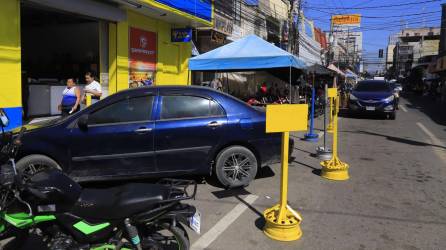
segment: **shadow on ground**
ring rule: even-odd
[[[425,146],[441,148],[442,149],[446,149],[446,147],[444,147],[440,145],[432,144],[404,138],[397,137],[373,132],[360,130],[354,131],[350,131],[344,130],[346,131],[341,131],[339,132],[346,133],[352,133],[369,135],[383,137],[390,141],[407,144],[413,146]]]
[[[405,107],[418,110],[422,112],[432,119],[436,123],[440,125],[446,126],[446,112],[444,111],[446,108],[446,104],[441,104],[435,100],[430,96],[422,96],[416,95],[412,93],[404,93],[403,96],[409,103]]]

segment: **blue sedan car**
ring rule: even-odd
[[[364,81],[360,81],[357,85],[353,90],[349,97],[349,110],[354,113],[360,113],[358,112],[367,113],[378,113],[385,114],[389,118],[393,120],[396,118],[396,102],[393,90],[388,82],[380,80],[366,80]]]
[[[27,125],[27,130],[22,139],[23,145],[19,153],[17,165],[25,178],[42,169],[49,168],[60,168],[78,181],[84,181],[189,175],[202,175],[215,174],[218,180],[226,187],[246,186],[255,177],[259,167],[279,161],[281,140],[280,134],[265,134],[265,113],[249,106],[233,97],[209,88],[195,87],[167,86],[165,87],[146,87],[121,91],[69,117],[38,124]],[[289,142],[292,150],[293,141]]]

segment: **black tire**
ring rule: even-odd
[[[27,179],[36,173],[43,170],[52,169],[57,169],[61,170],[61,167],[52,159],[44,155],[34,154],[33,155],[29,155],[24,157],[17,162],[16,165],[17,169],[25,180]]]
[[[163,223],[158,229],[154,230],[141,230],[144,232],[149,233],[149,235],[143,235],[142,248],[147,250],[160,249],[167,250],[171,249],[180,250],[190,250],[190,245],[189,240],[185,229],[179,223],[175,226],[172,226],[168,223]],[[161,235],[165,236],[166,232],[171,235],[175,238],[175,244],[173,245],[164,241],[160,236]],[[158,236],[154,235],[154,231],[157,233],[159,234]],[[156,241],[157,237],[160,240]],[[158,245],[162,243],[164,245]],[[143,242],[146,241],[146,243]]]
[[[224,186],[228,188],[233,188],[243,186],[243,187],[248,186],[250,182],[254,179],[257,173],[258,165],[257,159],[253,152],[247,148],[242,146],[232,146],[224,149],[218,154],[216,158],[215,171],[218,181]]]
[[[5,250],[12,250],[21,249],[25,244],[29,236],[28,230],[22,230],[11,226],[1,235],[1,240],[11,237],[15,237],[2,247],[4,248],[2,248],[0,244],[0,249]]]
[[[388,115],[388,116],[390,120],[395,120],[396,118],[396,112],[394,112]]]

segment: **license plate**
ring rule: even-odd
[[[201,215],[199,211],[197,210],[193,216],[189,218],[189,220],[190,228],[197,233],[200,234],[201,224]]]
[[[371,106],[366,106],[366,110],[369,111],[375,111],[375,107]]]

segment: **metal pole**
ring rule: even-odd
[[[333,124],[333,149],[332,147],[333,153],[333,157],[338,157],[337,153],[338,135],[338,110],[340,102],[339,101],[339,97],[338,95],[336,99],[335,97],[335,108],[334,106],[335,111],[333,119],[334,119]]]
[[[326,137],[327,131],[326,127],[327,121],[327,111],[328,95],[327,96],[328,88],[328,84],[326,83],[324,87],[324,120],[324,134],[323,143],[324,151],[327,151],[326,142]]]
[[[316,142],[318,139],[318,135],[314,133],[314,117],[315,99],[315,76],[313,71],[313,78],[312,95],[311,105],[310,124],[310,128],[308,133],[306,134],[305,135],[305,140],[308,141]]]
[[[288,163],[289,141],[289,132],[283,132],[282,135],[282,154],[281,158],[282,162],[281,163],[282,166],[281,181],[280,206],[280,209],[278,219],[279,221],[283,221],[285,219],[287,210],[287,202],[288,180]]]
[[[289,90],[290,100],[289,98],[290,105],[292,102],[292,78],[291,80],[292,76],[292,70],[291,65],[290,63],[289,72]]]
[[[327,146],[327,126],[328,114],[328,110],[327,106],[329,105],[328,90],[328,84],[326,83],[324,87],[325,87],[324,98],[324,128],[323,143],[323,147],[320,147],[320,146],[316,148],[316,157],[322,160],[328,160],[332,158],[332,155],[330,150]]]

